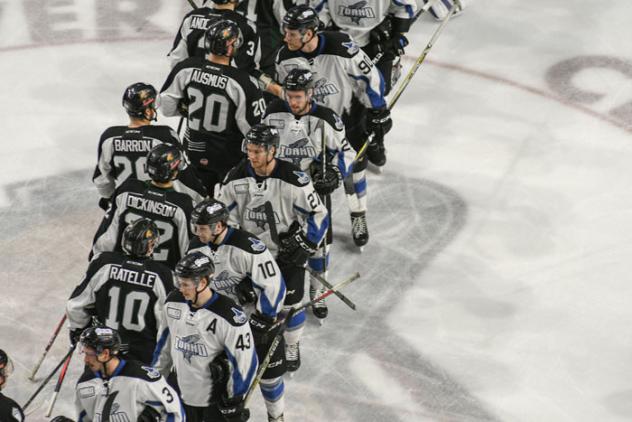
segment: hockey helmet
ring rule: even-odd
[[[197,204],[194,209],[191,215],[191,223],[194,225],[212,225],[218,222],[226,223],[229,217],[229,211],[223,203],[215,199],[207,199]]]
[[[271,146],[275,147],[275,151],[278,150],[280,142],[279,132],[275,127],[259,123],[252,126],[246,135],[242,148],[244,152],[247,152],[247,144],[251,144],[263,146],[268,150]]]
[[[141,82],[137,82],[127,87],[122,98],[122,104],[129,116],[139,118],[146,118],[145,114],[146,108],[157,108],[157,91],[152,85]]]
[[[212,275],[215,269],[212,259],[208,256],[198,251],[193,251],[184,256],[177,264],[175,269],[176,281],[176,287],[179,287],[179,279],[182,278],[192,279],[197,286],[203,277],[207,278]]]
[[[319,27],[320,23],[317,12],[312,8],[303,4],[301,5],[297,5],[289,9],[283,18],[282,25],[283,29],[298,30],[302,33],[309,29],[316,32]]]
[[[0,378],[3,378],[0,381],[0,386],[4,383],[6,379],[12,374],[14,368],[11,360],[7,354],[4,350],[0,349]]]
[[[228,55],[229,46],[232,45],[233,49],[232,55],[234,56],[236,52],[241,45],[242,41],[242,34],[237,24],[231,20],[225,19],[219,19],[211,24],[205,33],[204,38],[204,47],[207,53],[211,53],[217,55],[224,56]]]
[[[152,148],[147,157],[146,170],[152,180],[160,183],[164,183],[176,179],[179,171],[183,169],[184,163],[182,153],[177,146],[168,144],[159,144]]]
[[[160,238],[158,229],[155,223],[149,219],[145,218],[140,218],[128,225],[123,232],[122,241],[122,248],[125,253],[135,258],[143,258],[148,256],[150,244],[158,245]]]
[[[283,86],[286,91],[306,91],[309,89],[313,88],[313,73],[309,70],[305,69],[295,68],[290,71],[284,81]]]
[[[82,333],[80,337],[80,343],[95,350],[100,355],[104,350],[108,349],[111,355],[117,355],[121,349],[121,344],[122,342],[119,334],[117,330],[107,327],[87,327]]]

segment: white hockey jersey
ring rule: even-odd
[[[75,402],[78,415],[78,422],[100,422],[106,419],[110,421],[136,421],[146,407],[151,407],[160,417],[160,421],[179,422],[185,420],[184,410],[176,392],[155,369],[149,366],[143,366],[138,362],[133,361],[121,360],[113,374],[107,379],[103,379],[100,373],[94,374],[87,368],[76,385],[76,397]]]
[[[329,108],[312,103],[312,107],[307,114],[300,116],[294,115],[285,101],[276,98],[268,105],[264,119],[264,123],[273,126],[278,129],[280,137],[280,146],[276,157],[282,160],[290,162],[307,172],[312,161],[322,162],[323,148],[323,139],[324,137],[327,160],[337,166],[344,178],[352,171],[351,167],[356,154],[349,144],[346,138],[344,125],[340,118]]]
[[[299,51],[289,51],[285,45],[278,52],[276,59],[277,81],[284,81],[288,73],[293,69],[298,68],[310,70],[314,75],[314,89],[313,100],[331,109],[337,114],[341,116],[350,109],[352,97],[356,96],[367,108],[380,109],[386,107],[384,96],[384,82],[381,74],[370,59],[345,32],[324,31],[317,34],[319,40],[317,49],[311,53],[306,53]]]
[[[258,312],[274,319],[282,309],[286,290],[280,269],[266,245],[254,235],[239,229],[228,227],[226,235],[220,245],[204,244],[195,237],[191,240],[190,250],[200,251],[213,259],[215,267],[215,272],[211,281],[211,286],[213,290],[226,295],[237,302],[238,298],[236,291],[237,285],[245,278],[249,278],[257,297],[255,307]]]
[[[227,393],[229,398],[244,395],[254,380],[258,365],[258,360],[247,315],[235,302],[226,296],[214,293],[211,299],[201,308],[192,308],[179,291],[174,291],[169,295],[165,304],[164,315],[169,329],[165,338],[165,347],[159,351],[159,358],[155,365],[163,374],[168,372],[173,364],[175,368],[183,402],[191,406],[204,407],[210,404],[213,387],[209,365],[222,352],[226,353],[232,371],[227,384]]]
[[[329,218],[327,210],[314,189],[309,175],[289,162],[278,160],[272,174],[267,177],[257,177],[248,160],[244,160],[230,171],[220,188],[218,199],[224,202],[230,211],[229,224],[237,225],[259,237],[276,257],[279,248],[273,240],[269,222],[265,212],[266,201],[271,203],[277,233],[287,232],[293,221],[297,221],[305,228],[307,239],[315,245],[319,245],[328,228]]]
[[[389,15],[405,21],[413,18],[417,9],[417,3],[413,0],[310,0],[311,5],[319,14],[319,18],[326,26],[332,22],[341,30],[348,33],[362,48],[370,43],[369,32],[377,26]],[[405,28],[408,29],[409,23]]]

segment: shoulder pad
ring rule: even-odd
[[[308,184],[311,180],[308,174],[300,169],[299,167],[289,162],[277,159],[277,167],[275,171],[270,177],[274,177],[280,179],[285,182],[295,186],[302,187]]]
[[[278,50],[276,58],[274,63],[279,64],[286,60],[288,60],[297,57],[302,57],[299,51],[291,51],[284,45]]]
[[[145,136],[148,136],[167,144],[179,146],[179,140],[173,136],[176,134],[170,126],[162,125],[148,125],[142,127]]]
[[[259,254],[263,252],[267,249],[266,245],[256,236],[246,231],[238,229],[234,229],[231,235],[225,243],[225,245],[228,245],[236,247],[246,252],[254,254]]]
[[[226,185],[232,181],[237,180],[244,178],[249,177],[247,170],[247,166],[248,160],[245,158],[240,162],[228,172],[221,185]]]
[[[269,115],[273,113],[279,113],[283,112],[285,113],[289,113],[285,101],[279,98],[276,98],[268,104],[266,108],[265,116],[267,117]]]
[[[169,293],[165,301],[165,304],[169,302],[176,303],[186,303],[186,301],[181,293],[177,288]]]
[[[141,379],[145,381],[152,382],[158,381],[161,377],[160,372],[150,366],[144,366],[139,363],[141,362],[126,360],[125,365],[120,374],[122,376],[137,378]]]
[[[86,366],[85,370],[84,371],[78,380],[77,383],[78,384],[89,381],[96,378],[96,375]]]
[[[322,105],[318,104],[315,111],[311,114],[325,121],[333,128],[337,131],[341,131],[344,130],[344,124],[339,116],[331,109]]]
[[[119,136],[127,129],[129,129],[125,126],[111,126],[104,131],[101,136],[101,142],[109,138]]]
[[[322,54],[329,54],[349,58],[354,56],[359,52],[360,48],[352,38],[346,32],[332,31],[324,31],[320,33],[326,43],[321,53]]]
[[[248,317],[241,307],[228,297],[215,292],[213,293],[218,296],[217,299],[210,304],[207,309],[221,317],[233,326],[242,326],[248,322]]]

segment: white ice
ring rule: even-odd
[[[629,256],[632,244],[632,4],[627,0],[530,0],[478,0],[448,25],[393,112],[395,127],[388,137],[389,162],[383,175],[370,174],[369,226],[372,240],[362,256],[350,247],[348,217],[343,205],[335,213],[337,234],[332,278],[338,281],[357,269],[364,276],[345,291],[359,306],[355,313],[334,298],[329,300],[331,316],[321,329],[310,321],[303,344],[303,368],[287,385],[287,421],[632,421],[632,337],[628,334],[632,310]],[[4,393],[23,404],[38,386],[26,379],[62,314],[65,300],[84,272],[92,236],[102,215],[90,180],[99,134],[108,126],[126,122],[119,100],[126,85],[141,80],[161,87],[168,68],[165,56],[187,5],[185,1],[11,0],[0,2],[0,169],[0,243],[0,347],[12,355],[17,368]],[[438,25],[430,19],[421,19],[413,29],[405,63],[410,66]],[[73,415],[72,387],[82,367],[76,356],[53,414]],[[64,329],[40,371],[40,380],[62,358],[69,343]],[[42,421],[53,381],[30,407],[28,420]],[[252,403],[253,421],[264,420],[265,410],[259,397]],[[114,11],[119,10],[138,18],[127,20]]]

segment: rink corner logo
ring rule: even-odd
[[[237,324],[241,324],[242,325],[246,323],[248,319],[245,313],[239,309],[234,307],[231,307],[231,309],[234,315],[233,314],[233,319]]]

